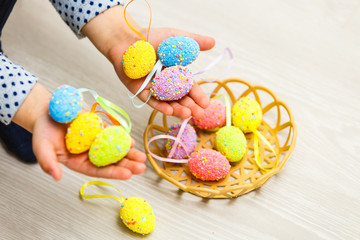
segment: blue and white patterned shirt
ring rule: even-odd
[[[27,71],[22,67],[14,63],[0,52],[0,121],[6,125],[10,123],[13,117],[37,81],[39,79]],[[72,30],[78,38],[82,38],[85,36],[81,32],[82,27],[93,18],[102,12],[116,5],[123,5],[123,2],[112,0],[50,0],[53,5],[64,21]]]

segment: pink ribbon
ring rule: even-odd
[[[172,157],[178,145],[179,144],[183,146],[186,153],[186,155],[190,156],[190,155],[186,150],[183,143],[181,141],[181,137],[189,120],[192,118],[190,117],[188,118],[183,120],[182,124],[176,137],[168,135],[159,135],[155,136],[150,139],[149,140],[147,146],[149,154],[156,159],[161,161],[177,163],[187,163],[189,159],[172,159]],[[159,139],[170,139],[174,140],[174,143],[170,151],[170,152],[166,158],[158,156],[150,151],[150,143]]]
[[[230,58],[230,62],[228,68],[218,77],[212,80],[202,79],[203,80],[207,82],[213,82],[217,80],[218,79],[222,78],[231,68],[233,64],[234,60],[233,54],[232,53],[230,49],[231,48],[225,48],[223,52],[206,67],[202,70],[194,74],[195,75],[193,76],[202,74],[206,72],[216,65],[225,55],[227,53],[228,53]]]

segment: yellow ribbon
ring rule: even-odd
[[[279,159],[277,153],[276,155],[276,151],[274,149],[265,137],[256,129],[252,129],[252,131],[254,134],[254,149],[255,161],[258,167],[262,170],[266,171],[270,171],[275,168],[277,167]],[[259,138],[265,142],[265,143],[270,149],[274,154],[276,158],[276,162],[274,167],[269,169],[263,167],[260,162],[259,155]]]
[[[279,158],[274,149],[264,136],[256,129],[251,129],[251,130],[254,134],[254,149],[255,161],[258,167],[262,170],[266,171],[270,171],[278,166],[278,164]],[[259,151],[259,138],[265,142],[265,143],[270,149],[274,154],[276,158],[276,162],[274,167],[269,169],[263,167],[260,162]],[[226,105],[226,126],[231,126],[231,113],[229,109],[230,109],[230,100],[228,96],[222,94],[218,94],[220,95],[211,96],[212,99],[216,99],[222,97],[224,97]]]
[[[109,197],[107,198],[112,198],[120,202],[121,204],[124,200],[125,202],[125,199],[123,195],[120,190],[117,189],[117,188],[110,184],[100,181],[89,181],[82,186],[80,190],[80,194],[83,198],[87,199],[100,198],[104,198]],[[102,195],[98,194],[94,195],[90,195],[84,194],[84,189],[90,185],[97,185],[108,186],[113,188],[117,190],[121,194],[121,198],[116,197],[109,195]]]

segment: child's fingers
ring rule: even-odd
[[[130,170],[132,174],[138,174],[136,175],[143,173],[146,169],[146,165],[142,162],[137,162],[133,160],[128,158],[128,155],[127,157],[123,159],[117,164],[116,165],[117,168],[125,168]]]
[[[154,99],[156,98],[151,97],[147,104],[153,108],[165,114],[166,115],[173,115],[173,108],[166,102],[161,101]],[[150,89],[149,91],[150,86],[150,84],[147,89],[143,90],[137,97],[142,101],[145,102],[148,98],[150,94]],[[141,104],[139,100],[135,99],[135,103],[140,104]]]
[[[122,180],[126,180],[130,178],[132,174],[131,170],[123,167],[119,167],[113,164],[108,166],[102,167],[98,167],[92,164],[89,160],[86,153],[78,154],[64,156],[64,159],[61,158],[60,160],[65,166],[74,171],[93,177],[106,178],[110,178]]]
[[[169,103],[173,108],[173,115],[180,118],[185,119],[191,116],[191,110],[189,108],[182,106],[179,102],[175,101],[173,101]]]
[[[151,98],[148,103],[148,105],[157,110],[163,113],[168,116],[174,115],[174,110],[172,106],[167,102],[162,102],[153,98]]]
[[[208,107],[210,103],[210,101],[208,97],[197,83],[196,82],[189,93],[189,97],[191,97],[195,102],[198,105],[202,108],[204,109]]]
[[[121,160],[117,163],[103,167],[98,167],[94,165],[89,161],[87,153],[77,154],[72,154],[65,156],[60,159],[61,163],[62,163],[70,169],[83,174],[94,177],[107,178],[117,179],[122,180],[126,180],[131,178],[132,174],[140,174],[144,172],[146,168],[145,164],[146,158],[145,154],[138,150],[131,148],[126,157]]]
[[[175,36],[186,36],[192,38],[196,41],[197,41],[200,47],[200,50],[203,51],[209,50],[214,47],[215,43],[215,39],[211,37],[197,34],[191,33],[176,29],[172,29],[172,35]]]
[[[194,102],[194,100],[188,96],[186,96],[179,100],[179,103],[186,108],[190,109],[191,111],[191,116],[192,116],[199,119],[200,118],[204,115],[204,111],[203,108],[202,108]]]
[[[145,163],[141,162],[137,162],[133,160],[128,158],[128,156],[127,156],[115,164],[106,166],[104,167],[97,167],[88,162],[89,165],[86,167],[82,167],[82,169],[77,171],[90,176],[104,178],[117,179],[122,180],[126,180],[130,179],[133,174],[139,174],[143,173],[146,169]],[[82,170],[86,170],[86,172],[82,171]]]
[[[109,165],[111,166],[102,167],[98,167],[92,166],[95,168],[94,171],[89,172],[84,174],[95,177],[106,178],[122,180],[126,180],[130,179],[132,175],[132,171],[130,169],[123,167],[122,167],[115,165]],[[121,160],[122,161],[125,159]]]
[[[62,170],[57,160],[57,157],[53,145],[45,139],[39,139],[36,141],[34,141],[33,149],[39,163],[44,172],[48,173],[50,175],[55,179],[53,180],[59,181],[61,178],[62,174]]]
[[[132,148],[128,153],[126,157],[127,158],[135,162],[144,163],[146,161],[146,157],[145,153],[144,153],[139,150]]]

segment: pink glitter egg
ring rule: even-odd
[[[179,159],[188,158],[189,156],[190,155],[187,155],[192,153],[197,144],[197,137],[195,129],[189,124],[188,123],[185,127],[183,132],[180,138],[180,142],[183,144],[178,144],[172,157],[172,158]],[[172,136],[177,137],[177,136],[182,124],[181,123],[177,123],[173,125],[168,129],[166,134]],[[173,140],[168,139],[165,145],[166,150],[168,154],[170,153],[173,145],[175,141]]]
[[[228,160],[219,152],[215,150],[211,149],[201,149],[196,151],[191,154],[190,159],[188,163],[189,169],[195,177],[204,181],[217,181],[225,177],[229,173],[230,169],[230,165]]]
[[[210,99],[210,103],[209,107],[204,110],[204,114],[202,118],[197,119],[193,117],[192,120],[195,125],[199,128],[201,129],[210,130],[214,131],[221,127],[225,125],[226,121],[226,109],[225,104],[219,101],[214,99]]]
[[[185,96],[191,89],[194,84],[193,76],[191,72],[187,68],[179,66],[175,66],[166,68],[152,80],[152,85],[150,89],[151,95],[158,100],[165,101],[171,101],[178,100]]]

